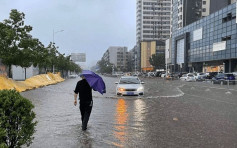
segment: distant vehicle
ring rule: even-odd
[[[141,81],[138,77],[128,76],[122,76],[119,81],[119,82],[114,83],[117,84],[116,90],[116,94],[119,95],[144,95],[144,87],[145,86],[141,85],[145,83]]]
[[[118,76],[123,76],[125,74],[122,72],[116,72],[115,75]]]
[[[165,76],[166,78],[166,73],[162,73],[160,77],[164,78]]]
[[[187,72],[177,72],[173,74],[175,76],[173,77],[180,78],[185,74],[187,74]]]
[[[69,75],[69,78],[77,78],[79,76],[76,74],[73,74]]]
[[[194,73],[194,77],[196,81],[200,81],[205,80],[206,76],[206,74],[204,73]]]
[[[164,70],[165,69],[159,69],[158,71],[157,69],[154,76],[157,77],[161,77],[161,74],[166,73]]]
[[[232,73],[236,78],[237,76],[237,72],[232,72]]]
[[[148,72],[147,75],[149,77],[154,77],[155,76],[155,72]]]
[[[195,81],[194,74],[193,73],[189,73],[187,74],[183,74],[181,78],[180,76],[180,80],[187,81]]]
[[[212,81],[213,85],[214,83],[218,83],[227,84],[227,81],[229,81],[229,83],[235,84],[235,76],[231,73],[221,73],[217,74],[214,78],[213,76]]]
[[[217,72],[208,72],[210,73],[206,73],[206,79],[211,79],[217,75],[219,73]]]

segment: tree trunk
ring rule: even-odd
[[[11,67],[11,65],[9,65],[9,73],[8,74],[9,78],[12,78]]]
[[[26,68],[24,68],[25,70],[25,81],[26,79]]]

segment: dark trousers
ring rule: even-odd
[[[93,105],[93,101],[85,103],[80,103],[81,121],[82,119],[82,130],[86,130],[87,128],[87,126],[91,112]]]

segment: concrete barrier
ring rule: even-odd
[[[25,80],[26,81],[15,81],[6,77],[7,76],[0,76],[0,90],[7,89],[14,89],[18,91],[18,92],[22,92],[24,91],[33,89],[49,85],[58,83],[64,81],[64,80],[65,79],[61,78],[60,73],[56,74],[49,73],[47,74],[43,74],[34,76]]]

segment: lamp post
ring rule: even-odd
[[[55,32],[53,28],[53,45],[54,43],[54,37],[56,33],[63,32],[65,30],[60,30]],[[55,69],[53,64],[53,72],[54,74],[54,69]]]
[[[54,43],[54,37],[56,33],[63,32],[65,30],[60,30],[55,32],[53,28],[53,45]]]

